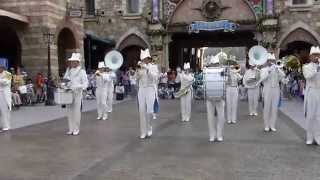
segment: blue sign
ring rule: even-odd
[[[221,20],[219,21],[210,22],[198,21],[192,22],[189,26],[189,33],[198,33],[201,31],[217,31],[232,32],[239,28],[239,25],[228,20]]]
[[[8,59],[0,57],[0,66],[4,66],[7,70],[9,65],[8,63]]]

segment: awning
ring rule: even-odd
[[[116,42],[115,44],[115,41],[108,38],[103,38],[105,39],[100,38],[97,36],[90,34],[86,34],[86,38],[90,39],[91,41],[95,41],[99,43],[100,43],[110,46],[115,46]]]
[[[4,17],[18,21],[24,23],[29,24],[29,21],[27,17],[22,15],[11,12],[1,9],[0,10],[0,17]]]

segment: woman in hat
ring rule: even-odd
[[[264,124],[264,130],[265,132],[269,132],[270,130],[274,132],[276,131],[276,123],[278,110],[278,106],[280,98],[280,82],[285,78],[285,74],[283,70],[276,65],[276,59],[274,54],[269,53],[268,55],[267,66],[261,70],[261,78],[258,84],[262,82],[264,86],[263,90],[264,106],[263,112]]]
[[[192,92],[192,84],[194,80],[193,74],[190,71],[190,65],[189,63],[185,63],[184,66],[184,72],[183,70],[180,76],[181,80],[181,89],[185,89],[185,93],[181,96],[180,102],[181,106],[181,113],[182,121],[185,122],[189,122],[190,120],[191,114],[191,110]]]
[[[8,131],[10,128],[10,113],[12,105],[11,89],[11,85],[12,75],[7,71],[6,70],[6,66],[0,62],[0,110],[2,126],[2,130],[4,131]]]
[[[154,111],[154,104],[157,98],[156,95],[157,95],[156,88],[157,84],[155,84],[157,81],[159,73],[157,65],[151,63],[152,59],[150,55],[149,49],[145,49],[147,50],[141,50],[140,58],[141,60],[138,64],[138,66],[140,66],[139,70],[137,72],[137,78],[139,86],[138,95],[139,108],[140,120],[140,137],[141,139],[145,139],[147,137],[151,137],[152,133],[152,131],[151,118]]]
[[[304,65],[303,68],[303,73],[306,80],[305,101],[305,113],[307,122],[306,131],[306,144],[309,145],[315,143],[320,146],[320,93],[319,95],[320,89],[320,70],[319,66],[320,54],[320,48],[318,47],[312,47],[310,53],[310,62],[309,63]]]
[[[86,73],[81,67],[81,54],[79,53],[73,53],[71,57],[71,58],[68,59],[69,67],[66,72],[64,78],[68,83],[67,82],[67,87],[72,91],[73,97],[73,103],[67,106],[67,107],[69,111],[68,117],[69,131],[66,133],[69,135],[78,135],[80,131],[81,109],[82,99],[83,95],[83,90],[85,90],[88,86],[88,81]]]

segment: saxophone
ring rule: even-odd
[[[177,92],[173,94],[175,98],[179,98],[185,95],[189,92],[190,87],[192,86],[193,82],[191,83],[185,87],[181,89]]]

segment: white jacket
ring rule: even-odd
[[[266,67],[261,70],[261,77],[260,82],[263,82],[264,88],[280,88],[280,87],[279,83],[285,78],[285,74],[282,69],[279,69],[274,66],[270,66],[272,67]]]
[[[148,87],[154,87],[156,88],[158,81],[159,75],[159,71],[157,65],[148,63],[150,64],[148,64],[144,65],[144,68],[138,70],[137,75],[137,77],[139,88]]]
[[[10,73],[6,71],[2,71],[4,72],[0,73],[0,94],[1,96],[4,95],[9,109],[11,110],[12,99],[11,94],[11,81],[12,77],[11,73]]]
[[[261,73],[256,71],[258,70],[248,69],[245,73],[243,79],[243,83],[246,88],[250,89],[255,88],[259,86],[259,84],[250,85],[246,82],[249,80],[254,78],[258,78],[256,77],[258,72],[259,73]]]
[[[79,66],[80,67],[74,68],[68,68],[64,77],[64,79],[67,79],[71,81],[67,83],[68,89],[69,87],[72,91],[81,90],[85,90],[88,86],[88,79],[85,71]]]
[[[100,73],[100,76],[96,76],[96,82],[97,88],[106,89],[110,89],[108,88],[113,89],[114,87],[114,80],[116,77],[115,73],[113,72],[102,72],[104,73]]]
[[[228,86],[234,87],[238,87],[238,83],[240,79],[241,81],[242,76],[238,73],[236,72],[230,71],[230,76],[228,78],[229,81],[228,84],[229,82]]]
[[[183,71],[180,75],[181,81],[181,89],[182,89],[188,86],[194,81],[194,77],[192,73],[188,73],[188,74],[184,72]]]

